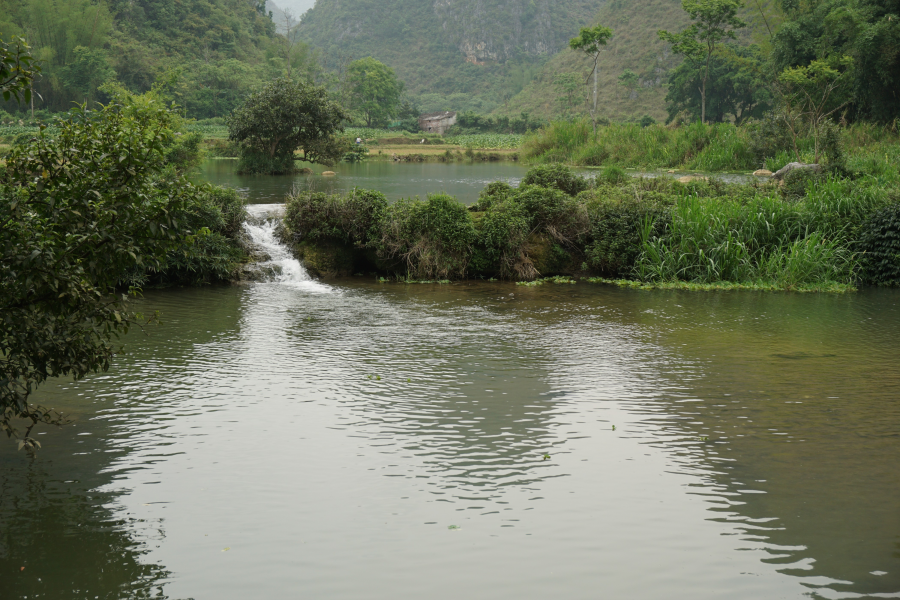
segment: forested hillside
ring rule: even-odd
[[[501,107],[524,88],[539,71],[542,64],[566,46],[570,37],[594,18],[604,0],[511,0],[504,2],[477,0],[441,0],[434,2],[395,0],[389,3],[377,0],[318,0],[314,8],[305,14],[297,31],[300,39],[322,50],[326,68],[338,71],[352,60],[372,56],[393,68],[423,110],[472,110],[485,114]]]
[[[689,21],[681,6],[681,0],[612,0],[598,10],[593,20],[613,29],[613,34],[598,63],[598,96],[601,116],[614,120],[618,120],[649,115],[659,120],[666,116],[665,104],[666,84],[669,71],[681,61],[657,35],[658,29],[680,29]],[[542,118],[556,118],[574,111],[570,104],[584,101],[585,87],[580,85],[569,94],[567,88],[573,89],[573,80],[582,85],[590,70],[591,61],[584,54],[566,48],[553,57],[527,86],[499,111],[504,114],[516,114],[525,111]],[[636,84],[629,89],[620,83],[619,78],[627,69],[637,75]]]
[[[295,48],[292,57],[261,2],[252,0],[0,0],[0,34],[5,39],[18,35],[25,37],[42,65],[42,73],[35,85],[37,111],[67,110],[73,103],[105,99],[104,85],[116,80],[132,92],[145,92],[157,81],[164,80],[171,86],[174,97],[193,118],[224,116],[251,90],[283,72],[289,59],[301,68],[308,62]],[[13,102],[0,105],[7,112],[22,110]]]

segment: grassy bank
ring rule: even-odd
[[[791,176],[783,187],[770,183],[726,184],[716,180],[681,183],[670,178],[634,179],[612,166],[590,181],[558,165],[532,168],[517,190],[502,182],[491,183],[483,190],[477,203],[468,208],[445,194],[430,195],[426,200],[408,199],[390,205],[381,193],[358,189],[344,196],[305,192],[288,198],[285,220],[287,238],[311,272],[326,276],[373,273],[409,280],[484,278],[531,281],[550,276],[582,277],[634,282],[628,285],[698,289],[729,289],[845,291],[859,284],[900,284],[900,189],[875,175],[842,178],[832,174]]]
[[[673,168],[706,171],[745,171],[765,168],[774,171],[797,159],[787,139],[773,135],[773,131],[759,125],[735,126],[727,123],[711,125],[696,123],[687,126],[673,127],[656,124],[645,127],[635,124],[615,124],[599,127],[595,135],[589,121],[555,122],[523,140],[522,159],[539,163],[562,163],[585,166],[612,165],[639,168]],[[900,166],[900,135],[893,129],[870,124],[856,124],[840,130],[837,159],[849,170],[875,174],[878,168],[895,173]],[[814,162],[814,141],[809,137],[798,141],[801,162]]]

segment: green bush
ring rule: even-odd
[[[511,196],[514,192],[513,188],[506,182],[502,181],[497,181],[488,184],[479,194],[478,202],[474,205],[475,210],[482,211],[489,210],[493,204],[502,202]]]
[[[515,202],[501,202],[492,205],[479,221],[477,231],[477,246],[481,251],[473,262],[473,272],[485,275],[498,275],[503,278],[522,279],[531,279],[537,274],[531,272],[525,259],[523,248],[531,230],[530,218],[523,206]]]
[[[520,204],[529,218],[531,230],[536,233],[541,232],[546,233],[558,242],[571,245],[577,243],[589,228],[586,210],[584,204],[577,201],[559,190],[535,185],[522,185],[510,199],[514,202]]]
[[[861,228],[856,248],[860,254],[860,275],[863,282],[876,285],[895,286],[900,285],[900,202],[881,209],[870,216]]]
[[[320,192],[300,192],[288,196],[285,208],[285,225],[294,238],[305,242],[318,243],[333,241],[345,244],[357,248],[371,248],[380,238],[380,226],[388,206],[388,201],[382,193],[372,190],[355,188],[346,194],[328,194]]]
[[[418,199],[401,200],[389,207],[381,223],[380,238],[376,244],[379,259],[396,261],[393,271],[419,279],[444,279],[465,277],[476,236],[474,225],[465,206],[447,194],[432,194],[424,202]]]
[[[533,185],[548,188],[554,188],[562,191],[571,196],[576,195],[589,187],[589,183],[584,177],[574,174],[567,166],[557,164],[535,166],[528,170],[522,181],[522,185]]]
[[[235,189],[207,186],[186,205],[178,216],[186,223],[192,234],[182,240],[178,246],[167,253],[166,258],[158,270],[147,272],[136,272],[134,278],[157,286],[179,284],[198,285],[226,281],[234,278],[238,267],[245,257],[245,252],[241,244],[242,224],[246,218],[245,201]]]
[[[622,200],[605,198],[593,200],[588,209],[591,225],[590,240],[585,249],[585,261],[590,270],[605,277],[617,278],[631,276],[642,249],[642,229],[648,220],[652,223],[651,228],[652,235],[659,236],[666,230],[670,217],[667,207],[653,202],[642,202],[629,198]]]
[[[598,176],[598,179],[609,184],[617,184],[625,182],[629,177],[623,168],[615,166],[607,166],[602,170]]]

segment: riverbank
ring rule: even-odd
[[[562,163],[574,166],[609,166],[655,169],[659,168],[716,172],[750,172],[762,168],[775,172],[790,162],[815,163],[815,139],[809,136],[797,139],[796,153],[788,135],[776,122],[769,120],[738,126],[728,123],[706,125],[699,123],[683,126],[613,124],[599,127],[595,133],[589,121],[555,122],[524,138],[521,153],[522,160],[533,163]],[[837,134],[829,140],[820,140],[820,151],[824,146],[824,162],[850,172],[860,172],[900,182],[900,132],[893,126],[859,123],[833,130]]]
[[[843,178],[830,174],[799,173],[789,177],[784,185],[758,181],[734,185],[714,179],[680,182],[671,178],[630,178],[619,168],[606,168],[593,180],[573,174],[569,169],[556,165],[531,168],[517,189],[501,181],[487,185],[474,205],[467,207],[444,193],[390,204],[380,192],[356,189],[344,195],[307,192],[292,194],[286,204],[284,238],[312,274],[328,277],[367,273],[406,280],[502,279],[527,282],[551,276],[577,277],[629,286],[692,289],[739,289],[849,292],[857,285],[900,283],[900,255],[893,247],[900,210],[900,192],[870,176]]]

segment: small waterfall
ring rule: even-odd
[[[266,259],[255,264],[255,271],[264,275],[260,280],[289,285],[311,291],[326,292],[332,289],[328,286],[320,283],[311,277],[302,265],[292,254],[288,247],[279,240],[276,231],[279,225],[278,218],[283,214],[284,204],[263,204],[261,205],[247,205],[248,219],[244,224],[244,228],[254,248],[265,255]]]

